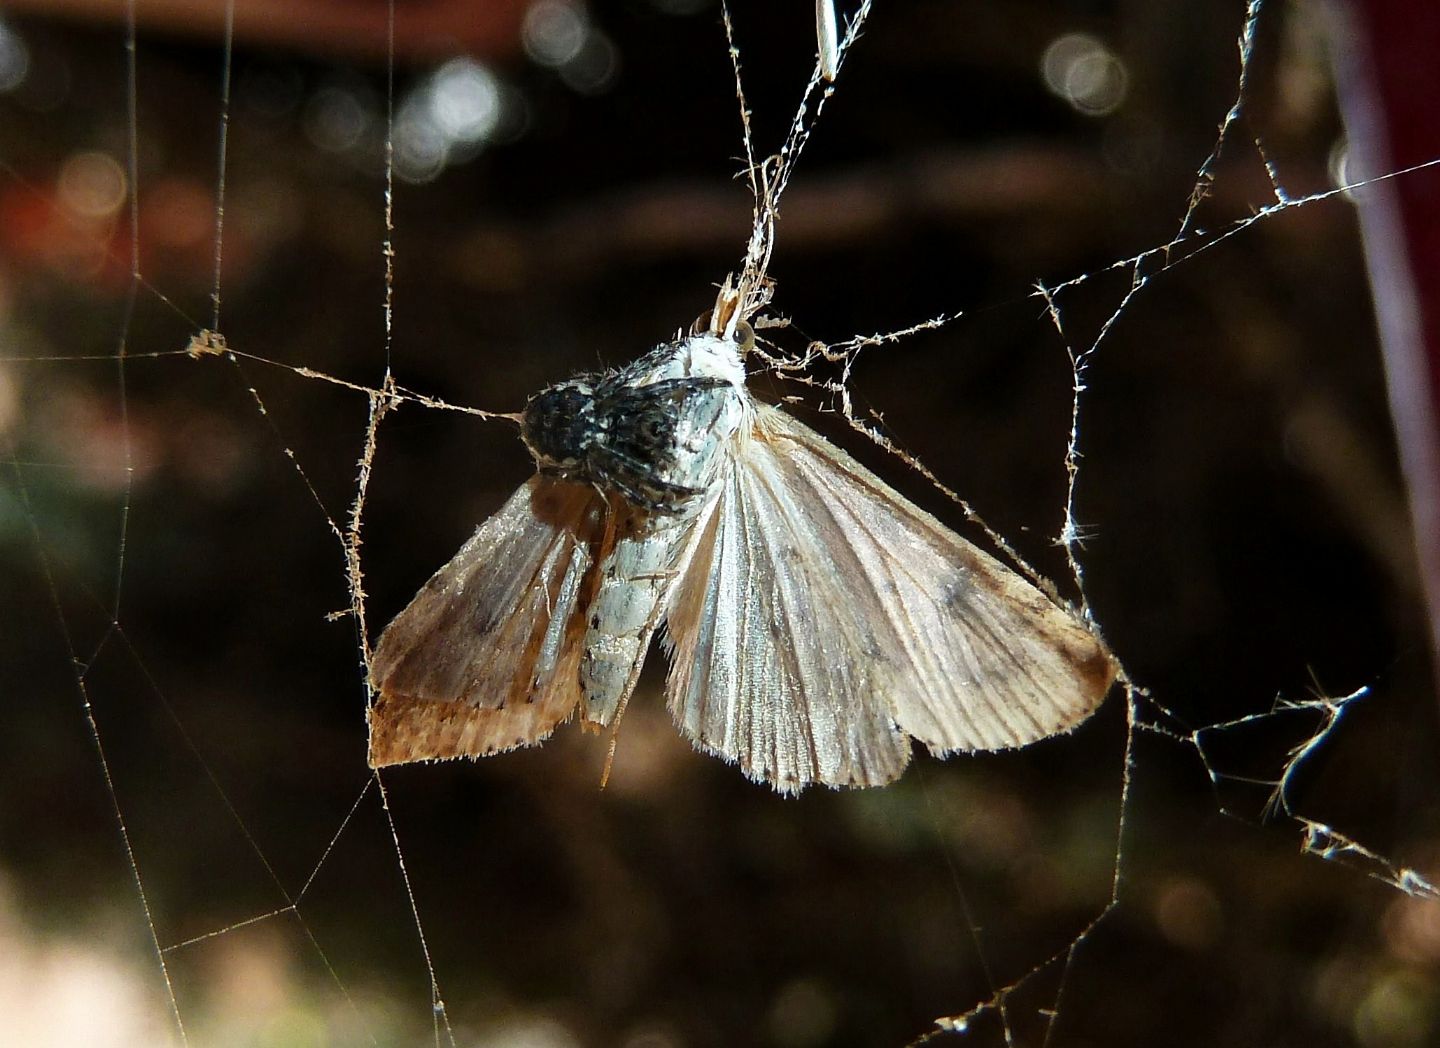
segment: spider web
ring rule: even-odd
[[[1125,967],[1109,959],[1134,934],[1126,915],[1150,912],[1171,944],[1203,943],[1213,932],[1218,890],[1185,873],[1183,863],[1152,902],[1132,886],[1151,866],[1154,831],[1144,814],[1148,771],[1156,795],[1173,788],[1162,768],[1182,757],[1212,786],[1213,810],[1271,839],[1284,831],[1309,862],[1347,868],[1345,894],[1373,881],[1394,892],[1375,904],[1386,941],[1365,955],[1371,968],[1348,983],[1330,970],[1326,986],[1343,984],[1344,1020],[1365,1043],[1423,1043],[1440,996],[1433,974],[1440,938],[1433,930],[1440,894],[1435,887],[1436,827],[1382,832],[1383,844],[1331,824],[1349,818],[1364,830],[1376,829],[1329,789],[1353,722],[1366,717],[1383,692],[1399,702],[1402,675],[1393,666],[1367,665],[1341,698],[1318,684],[1307,693],[1283,694],[1256,709],[1254,685],[1217,708],[1172,702],[1133,655],[1104,610],[1111,604],[1089,553],[1115,524],[1106,513],[1082,516],[1086,482],[1105,467],[1088,445],[1106,358],[1126,326],[1168,282],[1232,244],[1291,217],[1346,207],[1343,197],[1416,168],[1339,186],[1293,193],[1282,177],[1284,168],[1245,119],[1269,7],[1251,2],[1239,31],[1239,63],[1232,101],[1172,231],[1156,246],[1086,268],[1080,275],[1011,289],[1011,300],[961,309],[944,300],[932,319],[851,338],[808,339],[773,311],[759,312],[763,369],[906,465],[1034,580],[1068,575],[1063,594],[1104,631],[1125,664],[1124,699],[1110,701],[1109,724],[1043,746],[1051,761],[1061,746],[1092,748],[1107,765],[1112,802],[1098,818],[1109,823],[1098,890],[1079,906],[1067,897],[1045,933],[1025,935],[1021,950],[1005,945],[1012,931],[998,884],[1018,872],[1055,887],[1053,860],[1015,844],[1004,811],[1043,835],[1044,823],[1023,814],[1024,778],[1006,780],[1005,789],[988,795],[979,784],[1024,755],[988,759],[976,771],[913,768],[905,783],[883,795],[835,795],[794,805],[809,820],[839,817],[871,828],[872,840],[940,873],[950,895],[935,939],[967,974],[944,988],[940,1010],[908,1008],[916,1043],[960,1034],[1004,1043],[1065,1043],[1092,1012],[1086,1000],[1110,1000],[1118,988],[1096,984],[1126,978]],[[382,1043],[413,1037],[417,1010],[409,1000],[390,1000],[367,956],[406,949],[390,932],[401,926],[430,1005],[424,1022],[434,1043],[576,1043],[569,1028],[604,1030],[614,1015],[593,1019],[558,1004],[552,1011],[499,992],[465,992],[463,1006],[446,1003],[467,980],[446,974],[468,967],[452,934],[442,958],[431,944],[454,896],[440,842],[464,827],[429,825],[421,811],[427,793],[412,794],[398,816],[393,782],[420,791],[419,775],[457,787],[456,771],[422,768],[413,774],[365,772],[357,741],[347,765],[320,769],[334,811],[325,828],[307,812],[307,855],[276,847],[254,796],[237,804],[235,777],[263,777],[264,765],[220,764],[224,722],[196,726],[175,695],[205,683],[206,672],[162,680],[164,642],[151,623],[138,640],[128,610],[137,548],[137,480],[154,434],[138,430],[131,416],[140,362],[154,362],[144,378],[146,403],[157,388],[184,396],[192,377],[175,371],[220,362],[248,402],[244,424],[267,433],[269,453],[298,482],[310,519],[289,516],[290,527],[319,534],[329,543],[330,569],[344,579],[330,618],[354,628],[347,702],[360,735],[359,707],[375,618],[366,586],[389,547],[362,541],[369,536],[373,487],[385,475],[383,436],[420,412],[474,425],[499,414],[427,391],[431,383],[401,383],[396,334],[405,332],[404,207],[397,225],[393,163],[396,85],[392,42],[385,98],[384,162],[376,195],[380,284],[360,300],[372,302],[380,335],[378,379],[353,378],[346,367],[300,364],[258,350],[250,339],[236,337],[223,308],[236,208],[228,190],[234,27],[226,18],[219,104],[209,315],[198,317],[167,295],[142,263],[140,41],[130,8],[123,69],[116,74],[127,87],[124,152],[129,190],[124,224],[131,232],[122,268],[128,273],[110,348],[101,352],[14,354],[5,363],[17,377],[21,368],[108,368],[114,438],[103,452],[89,445],[80,463],[112,477],[103,585],[93,587],[72,564],[34,422],[6,429],[7,477],[13,518],[22,523],[36,573],[38,605],[55,631],[73,712],[77,704],[107,808],[102,828],[118,838],[131,899],[116,919],[131,937],[138,918],[153,960],[142,980],[159,982],[171,1036],[183,1044],[222,1039],[224,1005],[215,986],[237,978],[235,957],[258,959],[284,969],[279,957],[306,955],[330,988],[296,994],[275,971],[256,977],[264,990],[290,1002],[285,1033],[315,1031],[300,1016],[313,1012],[336,1043]],[[1007,522],[990,527],[901,436],[906,403],[873,398],[890,408],[892,423],[858,389],[884,376],[913,370],[901,353],[999,309],[1028,309],[1027,337],[1046,332],[1049,358],[1067,365],[1059,496],[1064,500],[1053,550],[1031,541],[1032,569],[1003,535],[1015,533]],[[763,130],[752,127],[743,62],[730,12],[723,13],[744,135],[743,177],[755,198],[754,223],[738,276],[759,311],[777,249],[785,250],[785,226],[776,219],[808,139],[837,90],[816,69],[771,158],[761,156]],[[248,891],[210,900],[226,913],[180,906],[180,884],[150,872],[172,850],[185,851],[187,805],[168,815],[174,791],[203,789],[208,819],[224,819],[241,841],[254,871]],[[806,973],[817,965],[791,956],[775,970],[801,973],[781,983],[765,1019],[773,1042],[872,1041],[837,1028],[839,1001],[824,979]],[[493,781],[511,805],[533,804],[562,836],[573,835],[571,861],[615,897],[633,903],[643,898],[617,863],[614,842],[582,826],[536,785]],[[363,405],[357,453],[296,436],[298,405],[313,388]],[[566,742],[549,745],[528,766],[543,784],[546,776],[569,775],[594,793],[594,757]],[[1241,154],[1263,173],[1268,199],[1228,218],[1215,200],[1222,173],[1239,178]],[[389,879],[372,884],[375,897],[394,896],[373,913],[335,913],[324,901],[326,886],[347,875],[362,882],[388,868]],[[516,904],[532,915],[528,897],[565,897],[529,866],[532,845],[507,858],[502,845],[481,853],[498,866],[514,863]],[[627,1017],[627,1043],[686,1043],[689,1026],[675,1015],[639,1022]],[[872,13],[868,1],[848,16],[837,85],[849,86],[851,50]],[[44,998],[41,1032],[24,1042],[59,1041],[69,1018],[56,997]],[[615,921],[656,921],[654,914],[628,911],[586,918],[634,949]],[[609,796],[626,797],[624,738],[613,791],[579,810],[603,818]],[[780,864],[784,833],[761,825],[759,855]],[[78,431],[93,423],[76,415],[36,413],[46,423]],[[647,724],[626,722],[642,738],[635,751],[674,760],[646,741]],[[663,781],[635,760],[635,792]],[[289,950],[249,937],[281,926]],[[782,306],[797,280],[782,275],[774,303]],[[1377,728],[1367,723],[1356,748],[1374,748]],[[1317,877],[1307,866],[1284,866],[1282,877]],[[4,163],[14,184],[33,190],[18,166]],[[752,806],[780,804],[751,792],[737,794]],[[154,1015],[134,1043],[155,1043]],[[189,334],[161,342],[159,333],[179,327]],[[419,851],[428,880],[411,877]],[[662,802],[641,806],[643,826]],[[498,938],[475,952],[505,951]],[[484,824],[495,830],[516,825],[501,818]]]

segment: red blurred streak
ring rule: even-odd
[[[21,184],[0,191],[0,259],[15,262],[23,272],[42,272],[73,283],[89,285],[106,293],[119,294],[130,282],[129,235],[113,218],[87,219],[69,214],[52,195]]]
[[[1356,196],[1385,362],[1392,414],[1409,497],[1422,584],[1428,600],[1434,663],[1440,671],[1440,168],[1431,167],[1364,187]],[[1341,103],[1351,149],[1350,182],[1440,159],[1440,3],[1430,0],[1365,0],[1350,4],[1333,4],[1331,25]]]
[[[236,43],[279,46],[314,55],[342,54],[383,61],[386,53],[388,0],[234,0],[234,26]],[[520,23],[528,0],[395,0],[395,52],[398,59],[416,61],[437,60],[464,53],[494,59],[506,58],[518,49]],[[134,11],[141,31],[170,31],[217,40],[224,35],[226,0],[137,0]],[[122,18],[126,6],[119,0],[4,0],[6,10],[114,23]]]

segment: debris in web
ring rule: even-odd
[[[1365,685],[1343,696],[1331,697],[1316,687],[1314,697],[1303,700],[1277,699],[1271,709],[1212,724],[1181,734],[1162,728],[1151,729],[1193,747],[1213,785],[1218,786],[1225,781],[1240,781],[1270,789],[1270,795],[1262,810],[1262,818],[1273,821],[1288,820],[1300,829],[1302,852],[1313,857],[1347,866],[1402,893],[1418,898],[1440,900],[1440,891],[1434,882],[1411,866],[1399,865],[1327,823],[1301,813],[1294,799],[1295,779],[1304,766],[1331,741],[1338,732],[1347,711],[1371,694],[1371,688]],[[1314,714],[1318,721],[1313,732],[1291,747],[1281,769],[1273,779],[1259,779],[1229,774],[1219,768],[1208,747],[1209,738],[1298,713]],[[1234,814],[1222,803],[1218,803],[1219,811]]]
[[[774,249],[781,201],[801,154],[834,88],[830,82],[837,79],[847,54],[859,37],[871,10],[871,0],[864,0],[849,21],[834,51],[833,68],[822,55],[806,85],[779,152],[757,161],[741,69],[741,53],[736,43],[729,3],[722,0],[721,10],[739,107],[746,166],[743,174],[749,184],[754,202],[753,223],[737,283],[738,319],[747,321],[765,307],[772,297],[768,272]],[[830,0],[818,0],[828,9]],[[833,23],[834,13],[831,7],[828,14]]]
[[[211,328],[206,328],[195,334],[188,343],[184,352],[193,359],[199,359],[205,356],[228,356],[230,352],[226,339],[221,333]]]

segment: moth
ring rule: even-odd
[[[1114,679],[1117,665],[1093,630],[1026,580],[902,497],[856,460],[783,411],[751,396],[742,360],[751,331],[733,320],[663,344],[623,370],[562,381],[532,397],[520,418],[521,434],[539,469],[427,583],[382,634],[371,659],[370,764],[377,767],[412,761],[482,756],[540,742],[572,714],[597,731],[618,724],[657,630],[669,657],[667,701],[675,723],[697,748],[737,764],[747,777],[791,794],[809,785],[875,786],[899,777],[917,739],[936,755],[1017,747],[1074,727],[1099,705]]]

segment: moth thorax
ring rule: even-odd
[[[523,440],[540,465],[566,468],[578,465],[595,438],[597,427],[594,409],[595,398],[592,388],[584,382],[569,382],[543,390],[529,401],[522,416],[521,433]]]

